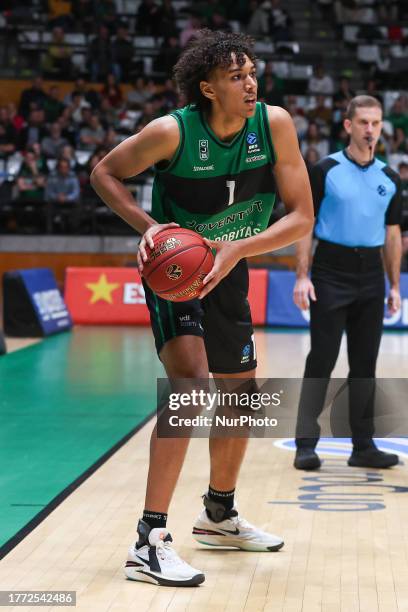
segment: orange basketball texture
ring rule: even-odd
[[[201,236],[194,231],[183,228],[169,228],[158,233],[153,237],[154,250],[147,246],[146,251],[148,259],[143,265],[143,277],[151,289],[158,295],[164,299],[176,302],[189,300],[197,297],[202,289],[202,281],[213,267],[214,259],[211,250],[205,243]]]

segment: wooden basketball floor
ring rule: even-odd
[[[389,471],[347,468],[348,441],[327,441],[322,443],[323,468],[317,473],[310,474],[293,470],[293,440],[252,439],[236,491],[240,513],[252,522],[284,537],[285,547],[278,553],[252,553],[204,548],[191,539],[191,527],[202,506],[200,496],[208,485],[208,441],[193,439],[170,511],[168,526],[180,556],[206,573],[206,582],[193,589],[164,588],[125,580],[122,568],[143,504],[149,437],[154,421],[143,424],[154,407],[155,379],[163,373],[154,353],[150,330],[130,328],[77,328],[72,332],[6,355],[0,360],[2,441],[0,483],[0,549],[4,555],[0,563],[0,590],[74,590],[77,594],[76,610],[93,612],[118,611],[200,611],[375,612],[408,611],[408,440],[386,440],[387,448],[397,448],[403,463]],[[256,331],[260,377],[301,377],[309,344],[307,332]],[[408,377],[408,334],[388,333],[383,336],[378,375],[385,377]],[[334,376],[347,376],[344,343]],[[51,609],[36,606],[24,610]]]

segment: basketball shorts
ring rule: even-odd
[[[172,302],[164,300],[152,292],[143,280],[144,289],[158,356],[165,343],[175,337],[185,335],[203,336],[210,372],[231,374],[253,370],[256,366],[256,352],[250,308],[247,297],[249,281],[247,263],[244,258],[236,266],[203,300],[195,299],[184,302]]]

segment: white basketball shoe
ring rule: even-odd
[[[147,582],[157,585],[186,587],[200,585],[205,579],[205,575],[182,560],[171,546],[172,538],[166,528],[150,528],[148,524],[140,520],[138,526],[139,540],[137,544],[130,547],[125,567],[125,573],[128,579]]]
[[[257,528],[244,519],[240,517],[236,509],[228,511],[221,505],[204,496],[203,498],[205,507],[197,519],[193,528],[193,537],[199,543],[212,546],[233,547],[248,551],[259,552],[274,552],[279,550],[284,546],[284,541],[280,537]],[[206,509],[210,511],[211,515],[223,519],[218,522],[211,520],[208,515]]]

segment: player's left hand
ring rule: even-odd
[[[387,303],[388,308],[389,312],[393,314],[397,312],[401,307],[401,297],[399,289],[391,288],[389,292]]]
[[[242,257],[239,246],[237,242],[221,241],[215,241],[204,238],[205,243],[212,249],[217,250],[214,265],[212,269],[203,280],[204,287],[199,296],[200,299],[203,299],[235,266]]]

